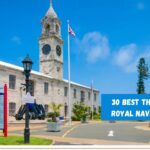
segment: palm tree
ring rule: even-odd
[[[51,102],[53,103],[49,104],[49,108],[53,111],[52,121],[56,122],[57,120],[56,118],[59,114],[60,116],[60,110],[63,105],[61,104],[56,104],[55,102]]]

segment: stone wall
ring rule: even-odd
[[[41,75],[36,74],[32,73],[30,78],[34,83],[34,96],[38,104],[43,104],[43,105],[47,104],[48,105],[52,102],[58,103],[59,104],[63,104],[63,105],[68,102],[68,97],[65,97],[64,94],[64,87],[68,87],[68,83],[67,82],[63,80],[59,80],[46,77]],[[3,85],[4,84],[6,83],[8,86],[8,99],[9,103],[12,102],[16,103],[16,112],[17,112],[22,103],[22,96],[26,95],[25,94],[24,87],[23,89],[22,83],[25,83],[25,78],[22,72],[22,70],[14,69],[6,67],[0,65],[0,81]],[[71,94],[72,104],[73,104],[81,99],[80,92],[80,91],[84,91],[85,93],[85,104],[89,106],[91,106],[92,105],[91,98],[89,101],[88,96],[88,92],[91,92],[91,89],[80,86],[79,85],[71,84]],[[16,76],[16,87],[13,91],[13,89],[9,89],[9,76],[10,74]],[[44,82],[48,82],[49,84],[49,89],[48,94],[44,94]],[[97,108],[98,111],[99,101],[99,93],[98,91],[94,91],[94,93],[97,93],[97,100],[93,103]],[[73,90],[76,89],[77,91],[77,96],[75,99],[73,95]],[[64,115],[64,107],[62,107],[61,114],[62,115]]]

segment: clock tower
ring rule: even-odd
[[[41,72],[52,77],[53,78],[60,79],[60,81],[63,77],[63,41],[61,37],[61,23],[56,13],[53,8],[52,1],[52,0],[50,2],[50,7],[45,16],[42,20],[42,34],[39,41],[40,53],[40,72]]]

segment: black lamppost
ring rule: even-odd
[[[29,57],[28,54],[25,59],[22,61],[24,69],[24,74],[26,78],[25,80],[26,82],[25,86],[26,84],[26,93],[30,92],[29,91],[29,85],[30,87],[29,82],[30,73],[31,71],[33,62],[32,61]],[[30,135],[29,120],[29,109],[27,104],[26,105],[25,123],[24,136],[24,143],[29,143],[30,141]]]

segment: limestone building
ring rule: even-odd
[[[51,3],[50,7],[42,20],[42,31],[41,36],[39,40],[39,48],[40,54],[39,58],[40,62],[40,72],[34,71],[31,72],[30,82],[32,86],[30,88],[30,92],[35,98],[38,103],[44,105],[46,111],[48,112],[48,106],[51,102],[55,102],[64,105],[68,103],[68,81],[63,78],[63,40],[61,36],[61,23],[56,13],[53,8],[52,3]],[[17,112],[18,109],[22,103],[21,100],[25,93],[24,86],[21,84],[25,82],[25,78],[23,74],[23,68],[15,65],[0,61],[0,82],[4,84],[5,82],[8,86],[9,113],[10,116]],[[72,104],[78,101],[81,101],[92,107],[92,101],[91,88],[77,83],[71,82],[71,98]],[[95,110],[98,110],[99,102],[99,91],[94,88],[93,101],[93,106]],[[62,109],[61,115],[64,115],[64,109]]]

